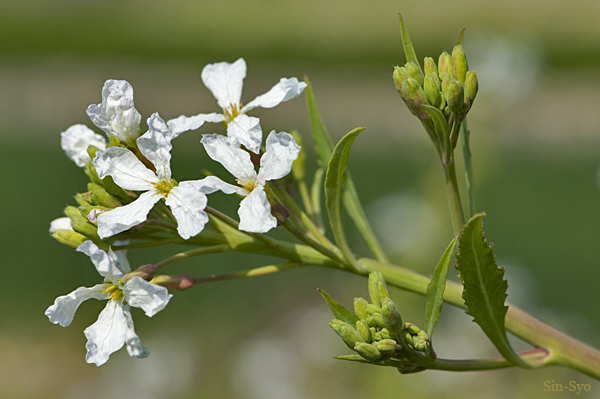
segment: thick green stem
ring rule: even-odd
[[[445,175],[447,192],[450,211],[454,234],[455,236],[459,234],[463,227],[465,222],[462,207],[456,174],[454,159],[452,156],[448,161],[448,164],[443,164]]]
[[[198,284],[203,283],[220,281],[241,278],[260,276],[294,268],[300,267],[305,265],[300,264],[296,263],[284,263],[286,264],[273,265],[265,266],[248,270],[237,272],[218,275],[206,276],[208,277],[193,278],[194,284]]]
[[[470,131],[468,128],[466,117],[461,124],[461,138],[462,150],[464,161],[466,181],[466,185],[468,193],[468,203],[469,213],[468,218],[471,218],[476,212],[476,200],[474,182],[474,177],[470,145]]]
[[[176,254],[154,264],[156,269],[179,260],[190,258],[196,256],[204,255],[214,253],[225,252],[231,249],[229,245],[223,244],[224,245],[219,245],[192,250]]]
[[[451,371],[474,371],[500,369],[503,368],[514,367],[514,365],[501,357],[494,357],[496,358],[484,359],[453,360],[437,358],[426,366],[429,369]],[[545,363],[548,356],[549,355],[547,351],[541,348],[537,348],[525,352],[519,353],[519,356],[524,359],[530,364],[535,365],[539,364],[539,368]]]

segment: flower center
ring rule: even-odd
[[[230,103],[230,108],[224,110],[224,114],[226,118],[226,122],[230,122],[237,117],[240,113],[240,109],[238,108],[238,104],[236,104]]]
[[[249,192],[252,192],[255,187],[256,187],[257,183],[257,182],[249,180],[245,181],[245,182],[238,179],[235,180],[238,182],[239,186],[240,185]]]
[[[103,291],[103,293],[109,293],[110,295],[111,300],[115,300],[118,301],[122,300],[124,296],[124,294],[121,288],[117,284],[113,283],[112,285]]]
[[[162,180],[161,179],[159,183],[152,183],[159,192],[165,197],[167,197],[167,196],[171,189],[172,189],[179,184],[178,183],[175,179],[170,179],[170,181]]]

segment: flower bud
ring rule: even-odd
[[[89,192],[84,192],[86,193],[80,193],[76,194],[74,198],[78,204],[79,205],[81,206],[92,205],[91,201],[91,197]]]
[[[97,232],[97,226],[94,225],[87,220],[83,219],[85,220],[80,220],[72,221],[72,226],[74,231],[79,233],[91,239],[96,240],[101,240]]]
[[[460,112],[465,104],[464,99],[464,93],[463,84],[458,81],[454,81],[449,85],[448,90],[446,97],[449,109],[453,112]]]
[[[156,271],[156,266],[150,264],[140,266],[137,270],[126,274],[120,279],[122,284],[124,284],[133,277],[136,276],[140,277],[145,280],[148,281],[152,280],[154,276]]]
[[[416,80],[418,84],[422,87],[424,83],[424,78],[423,74],[420,69],[419,66],[412,62],[408,62],[405,66],[406,67],[407,75],[412,78]]]
[[[465,83],[466,76],[468,69],[467,61],[462,45],[458,45],[453,48],[452,54],[452,73],[455,78],[463,84]]]
[[[384,326],[389,332],[391,334],[392,338],[397,337],[402,337],[403,329],[403,325],[401,316],[395,303],[389,298],[385,298],[382,302],[382,313],[381,313]]]
[[[391,339],[391,336],[389,332],[386,328],[382,328],[380,332],[382,339]]]
[[[85,220],[80,211],[79,208],[72,206],[67,206],[64,210],[64,214],[72,220],[70,221],[79,220]]]
[[[364,321],[360,320],[356,323],[356,329],[359,334],[363,339],[366,342],[373,342],[373,336],[370,329]]]
[[[478,80],[475,72],[468,71],[466,75],[465,86],[464,85],[465,92],[470,104],[472,104],[477,94],[478,90]]]
[[[432,57],[425,57],[424,62],[424,67],[425,75],[433,74],[437,75],[437,70],[435,62]]]
[[[386,327],[385,326],[383,322],[382,314],[378,313],[372,316],[375,327],[382,328]]]
[[[93,204],[101,206],[105,208],[112,209],[122,206],[121,202],[119,201],[113,196],[103,189],[95,190],[90,192],[90,197]]]
[[[169,289],[180,290],[186,290],[192,287],[195,281],[187,274],[183,273],[178,275],[173,276],[167,275],[163,275],[155,276],[150,282],[150,283],[158,285],[165,287]]]
[[[405,342],[412,347],[413,345],[414,347],[414,341],[413,337],[409,332],[405,331],[403,335]]]
[[[384,280],[384,278],[382,274],[376,270],[369,274],[368,283],[368,289],[372,304],[379,306],[381,306],[381,301],[377,294],[377,290],[376,285],[377,281]]]
[[[427,348],[428,344],[428,342],[421,340],[414,342],[414,349],[421,352],[425,352]]]
[[[379,313],[381,313],[381,307],[373,304],[368,304],[366,308],[367,314],[372,316],[373,315]]]
[[[355,313],[361,320],[365,320],[366,319],[368,315],[367,310],[368,303],[367,302],[364,298],[355,298],[354,301],[354,307]]]
[[[415,335],[419,334],[421,331],[421,329],[417,326],[415,324],[409,323],[405,323],[404,326],[404,331],[408,331],[410,334]]]
[[[381,352],[372,345],[365,343],[357,343],[353,349],[361,356],[367,360],[372,361],[378,361],[381,356]]]
[[[399,92],[403,98],[402,83],[407,75],[406,67],[402,67],[396,66],[394,68],[393,76],[394,82],[398,92]]]
[[[441,106],[442,102],[442,97],[440,91],[440,87],[438,83],[435,79],[433,74],[429,74],[425,77],[424,90],[427,100],[429,104],[435,107]]]
[[[443,52],[440,56],[438,62],[438,72],[441,76],[441,73],[452,74],[452,57],[447,52]]]
[[[352,326],[347,323],[336,320],[332,320],[329,324],[332,329],[338,334],[350,349],[354,349],[355,345],[360,342],[364,342],[363,338],[359,334]]]
[[[397,342],[393,340],[389,339],[384,339],[379,341],[374,344],[377,350],[378,350],[384,355],[393,355],[394,353],[398,348]]]
[[[75,248],[79,247],[84,241],[88,240],[88,238],[77,232],[70,230],[60,229],[53,232],[51,236],[61,243]]]

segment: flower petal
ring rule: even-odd
[[[156,112],[147,121],[150,130],[137,139],[137,144],[140,151],[156,168],[156,173],[161,180],[169,181],[171,177],[171,173],[170,164],[171,156],[170,152],[172,148],[171,141],[175,136],[161,117]]]
[[[97,134],[83,124],[77,124],[70,127],[65,131],[61,133],[61,147],[69,158],[75,162],[77,166],[84,167],[91,159],[87,151],[88,148],[91,144],[101,150],[106,149],[106,141],[104,137]]]
[[[264,233],[277,226],[277,220],[271,213],[271,206],[264,191],[264,187],[258,184],[248,196],[241,201],[238,213],[240,219],[239,230],[258,233]]]
[[[103,179],[108,175],[112,176],[116,184],[125,189],[140,191],[146,191],[154,188],[153,183],[157,183],[160,181],[154,172],[148,169],[132,152],[125,148],[121,147],[111,147],[106,150],[97,152],[93,162],[99,177]]]
[[[286,132],[276,133],[272,131],[267,138],[266,143],[266,150],[261,158],[258,178],[260,183],[264,185],[264,181],[280,179],[290,173],[293,163],[297,158],[301,148],[292,136]]]
[[[123,80],[107,80],[102,91],[102,103],[97,105],[93,104],[88,107],[87,114],[95,125],[99,128],[103,130],[109,135],[113,136],[129,144],[134,145],[136,140],[141,134],[139,126],[141,121],[141,116],[134,106],[133,97],[133,90],[130,84]]]
[[[110,294],[102,292],[111,285],[107,284],[99,284],[90,288],[86,287],[80,287],[67,295],[56,298],[55,302],[44,312],[51,322],[66,327],[70,325],[79,306],[83,302],[88,299],[109,299]]]
[[[192,181],[187,181],[186,183],[193,186],[198,190],[207,195],[213,193],[217,191],[221,191],[226,194],[231,194],[236,193],[244,196],[247,195],[246,190],[241,187],[232,185],[223,181],[215,176],[208,176],[203,179]]]
[[[252,182],[256,181],[257,176],[250,158],[250,154],[239,147],[239,143],[235,138],[223,136],[218,134],[212,134],[210,135],[203,135],[201,142],[204,146],[209,156],[214,160],[222,164],[234,177],[243,182],[251,181]]]
[[[205,194],[199,190],[191,183],[184,181],[177,186],[171,189],[166,199],[166,203],[171,209],[178,223],[177,230],[180,236],[186,240],[200,233],[208,221],[208,217],[204,210],[207,204],[207,199]]]
[[[112,281],[118,280],[124,273],[119,267],[116,255],[109,249],[108,253],[96,246],[91,240],[88,240],[77,247],[76,251],[81,252],[89,256],[91,261],[95,266],[99,274]]]
[[[98,366],[104,364],[112,353],[120,349],[125,342],[128,330],[127,320],[123,311],[123,305],[121,301],[110,300],[100,314],[96,322],[84,330],[84,334],[88,339],[86,346],[87,351],[86,358],[86,362],[90,363],[94,363]]]
[[[246,75],[246,64],[244,59],[241,58],[231,64],[224,62],[206,65],[201,74],[201,78],[205,85],[212,93],[217,100],[219,105],[223,109],[227,109],[234,105],[240,104],[243,81]]]
[[[142,359],[148,357],[150,353],[148,349],[142,346],[139,338],[135,332],[132,318],[130,308],[127,304],[122,308],[127,321],[127,332],[125,338],[126,347],[128,352],[130,356],[134,356],[139,359]]]
[[[259,118],[251,117],[244,114],[240,114],[227,124],[227,136],[235,138],[249,150],[257,154],[260,152],[260,148],[262,144],[262,131]]]
[[[175,138],[183,132],[190,130],[195,130],[202,126],[206,122],[211,122],[216,123],[221,122],[227,120],[223,114],[213,113],[208,114],[200,114],[190,117],[182,115],[177,118],[170,120],[166,122],[169,127],[173,133]]]
[[[116,261],[120,270],[125,274],[131,272],[131,267],[128,260],[127,255],[127,250],[119,250],[112,252],[112,248],[110,248],[108,253],[113,253],[116,258]],[[129,245],[130,241],[128,238],[124,240],[115,240],[112,244],[112,246],[116,246]]]
[[[66,217],[62,217],[60,218],[54,219],[51,223],[49,231],[51,235],[52,234],[57,230],[63,229],[61,230],[73,230],[72,227],[70,218]]]
[[[156,202],[160,200],[162,196],[155,188],[140,195],[140,197],[130,204],[100,214],[97,219],[98,231],[98,235],[103,239],[117,234],[145,221],[148,214]]]
[[[138,276],[135,276],[126,282],[122,289],[125,296],[125,299],[130,306],[137,307],[143,309],[145,313],[148,317],[151,317],[163,309],[168,303],[172,295],[168,293],[167,288],[154,284],[152,284]]]
[[[256,107],[271,108],[276,106],[281,103],[292,99],[299,96],[308,85],[304,82],[299,82],[297,78],[286,79],[288,78],[283,78],[266,93],[257,97],[249,103],[244,106],[241,111],[244,113]]]

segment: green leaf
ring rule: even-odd
[[[447,123],[445,118],[441,111],[437,108],[429,105],[423,105],[422,107],[424,111],[428,113],[431,117],[435,127],[435,132],[439,141],[441,142],[443,149],[447,148],[450,135],[450,128]]]
[[[496,266],[493,244],[488,246],[482,232],[482,219],[484,214],[477,214],[468,221],[458,238],[458,251],[456,255],[456,268],[463,283],[464,288],[462,296],[468,309],[467,314],[471,315],[506,360],[521,367],[530,368],[512,349],[506,335],[505,324],[505,316],[508,308],[505,304],[506,294],[508,286],[507,282],[504,278],[504,268]]]
[[[343,229],[342,220],[342,202],[347,164],[350,150],[353,142],[356,138],[365,128],[356,128],[344,136],[335,147],[328,165],[325,181],[325,192],[326,206],[328,213],[330,223],[335,240],[347,261],[359,271],[361,268],[351,251],[347,243]]]
[[[464,34],[466,27],[463,27],[461,30],[457,41],[457,45],[462,45]]]
[[[324,290],[318,289],[319,293],[323,296],[333,313],[336,318],[351,325],[352,326],[356,326],[356,324],[360,319],[353,313],[340,304],[336,301],[328,294]]]
[[[319,228],[324,234],[324,225],[322,217],[321,204],[321,194],[323,185],[323,181],[325,174],[326,170],[323,168],[318,168],[315,172],[313,183],[311,187],[311,201],[316,221]]]
[[[419,61],[417,57],[411,40],[401,14],[399,14],[399,19],[401,27],[401,34],[404,52],[407,60],[407,62],[412,62],[416,64],[422,72],[422,69],[420,65]]]
[[[425,325],[425,330],[431,339],[432,333],[437,322],[441,314],[442,309],[443,297],[446,285],[447,272],[456,243],[456,238],[451,241],[434,270],[430,283],[428,284],[426,296]]]
[[[316,104],[316,101],[312,87],[308,77],[305,76],[305,82],[307,86],[304,92],[305,93],[306,103],[312,134],[320,164],[323,167],[328,164],[333,150],[333,142],[323,123]]]

